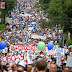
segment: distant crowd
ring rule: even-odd
[[[0,72],[72,72],[72,67],[70,67],[66,66],[67,62],[67,56],[72,56],[71,48],[68,48],[67,44],[66,39],[63,38],[63,30],[59,27],[61,26],[57,25],[56,26],[51,28],[49,27],[42,29],[40,26],[40,25],[42,21],[44,16],[43,17],[43,13],[41,10],[39,14],[37,12],[37,7],[35,10],[33,7],[35,3],[36,1],[37,3],[37,0],[33,1],[35,0],[17,0],[16,6],[12,11],[10,14],[10,20],[11,18],[10,22],[8,19],[6,22],[6,30],[5,28],[3,32],[0,36],[2,42],[3,41],[8,42],[8,43],[5,48],[1,51],[0,56],[0,57],[4,57],[18,55],[22,54],[26,55],[23,57],[27,59],[25,60],[23,60],[15,62],[8,62],[4,63],[1,59],[0,64]],[[37,47],[37,45],[39,41],[43,41],[45,43],[45,47],[47,47],[47,44],[51,42],[55,45],[54,46],[52,50],[55,51],[56,51],[56,48],[64,49],[64,54],[61,56],[60,61],[60,67],[57,63],[57,57],[55,57],[55,56],[51,54],[49,55],[47,52],[43,51],[37,51],[39,52],[32,50],[33,51],[24,50],[16,48],[14,49],[13,47],[11,50],[11,46],[28,46]],[[29,56],[29,60],[28,58]],[[45,54],[46,53],[48,54]]]

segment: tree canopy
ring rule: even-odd
[[[5,2],[5,9],[0,9],[1,13],[2,11],[1,17],[4,18],[7,13],[12,10],[15,6],[15,0],[4,0],[1,2]]]
[[[72,34],[72,0],[39,0],[39,4],[43,6],[41,8],[44,10],[46,10],[44,11],[48,13],[48,18],[51,19],[52,23],[55,24],[61,24],[61,26],[64,26],[64,30],[66,31],[70,31]]]

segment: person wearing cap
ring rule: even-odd
[[[24,72],[25,64],[25,62],[24,61],[20,61],[18,65],[18,71],[19,72],[19,71]]]

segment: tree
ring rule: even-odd
[[[40,5],[43,10],[46,10],[49,6],[51,0],[39,0]]]
[[[46,10],[44,11],[48,13],[48,18],[51,20],[52,24],[55,24],[53,25],[57,24],[61,24],[61,26],[64,26],[64,30],[66,31],[70,31],[72,34],[72,0],[39,0],[38,6],[42,6],[40,7],[44,10]]]
[[[1,17],[4,18],[4,22],[5,21],[5,17],[8,13],[10,11],[15,7],[15,0],[3,0],[5,3],[5,9],[0,9],[0,10],[2,13]]]
[[[65,13],[67,14],[68,18],[67,17],[68,22],[65,26],[65,30],[68,31],[70,31],[72,34],[72,0],[66,0],[65,3]]]
[[[63,27],[63,24],[66,31],[69,30],[70,32],[69,27],[71,27],[72,13],[72,8],[71,10],[72,6],[72,0],[51,0],[49,7],[47,10],[48,14],[49,12],[48,18],[50,18],[52,20],[53,24],[61,24]]]
[[[46,19],[43,19],[40,25],[42,29],[45,28],[52,27],[53,25],[50,21],[46,21]]]

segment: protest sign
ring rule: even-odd
[[[33,35],[32,33],[31,38],[36,39],[41,39],[46,40],[46,36],[41,36],[34,34]]]
[[[1,8],[4,9],[5,9],[5,2],[1,2]]]
[[[57,63],[59,67],[61,64],[61,55],[62,57],[61,53],[57,53]]]
[[[62,53],[60,54],[64,55],[64,48],[56,48],[55,52],[56,50],[56,53]]]
[[[48,50],[47,55],[54,55],[55,53],[55,51],[53,50]]]
[[[14,48],[14,50],[18,49],[19,51],[19,49],[24,50],[30,50],[39,51],[37,47],[38,46],[16,46],[12,45],[14,46],[10,46],[10,49],[13,50]],[[44,48],[43,52],[47,51],[46,50],[46,48]]]
[[[0,61],[5,62],[11,62],[12,61],[13,62],[17,60],[24,60],[24,54],[19,54],[21,55],[15,55],[9,56],[5,56],[1,57],[0,55]]]
[[[71,67],[72,67],[72,56],[68,56],[67,59],[67,61],[66,66]]]

